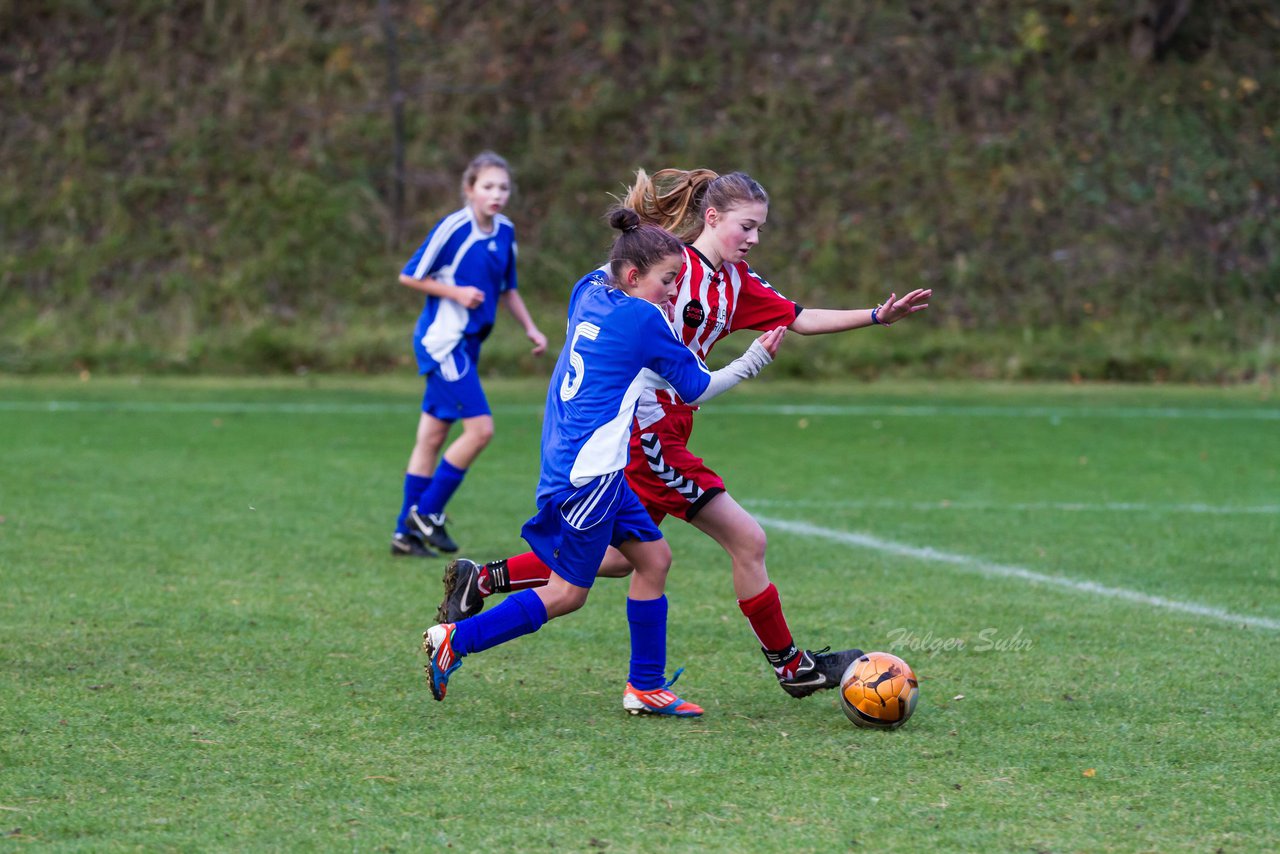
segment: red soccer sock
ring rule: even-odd
[[[490,562],[480,569],[480,577],[478,586],[483,597],[495,592],[508,592],[521,589],[544,586],[550,578],[551,569],[530,551],[507,559]]]
[[[801,659],[801,654],[794,644],[793,638],[782,611],[779,596],[775,586],[771,583],[760,593],[753,597],[738,602],[740,609],[748,620],[770,663],[779,674],[787,678],[792,676]]]

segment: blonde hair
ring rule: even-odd
[[[491,150],[485,150],[475,156],[470,162],[464,171],[461,181],[461,192],[464,202],[468,192],[474,185],[480,172],[485,168],[494,167],[503,169],[510,179],[512,175],[511,168],[506,160]]]
[[[768,194],[760,184],[744,172],[736,171],[722,176],[709,169],[682,170],[676,169],[662,169],[650,176],[640,168],[634,182],[621,201],[622,206],[635,211],[643,221],[662,227],[686,243],[694,241],[703,229],[708,208],[726,211],[749,202],[769,203]]]

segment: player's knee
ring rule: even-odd
[[[672,564],[672,554],[669,544],[664,539],[653,542],[638,555],[634,565],[636,573],[654,581],[665,580]]]
[[[431,458],[438,455],[443,444],[442,437],[437,437],[430,435],[419,434],[416,440],[414,449],[415,453],[423,457]]]
[[[734,547],[734,556],[740,560],[755,562],[764,560],[767,544],[767,536],[764,530],[758,524],[754,524],[748,529],[744,530],[735,538]]]
[[[444,443],[448,433],[447,427],[441,430],[438,424],[426,424],[419,427],[416,436],[416,449],[422,452],[432,454],[437,453]]]
[[[479,423],[468,425],[466,431],[473,443],[477,447],[485,447],[490,443],[494,436],[494,425],[492,421],[488,421]]]
[[[561,585],[551,591],[551,601],[547,602],[547,608],[548,612],[558,616],[578,610],[586,602],[589,589],[570,585]]]
[[[611,549],[602,562],[597,573],[598,577],[623,578],[631,574],[633,567],[627,558],[618,551]]]

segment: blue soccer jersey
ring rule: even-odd
[[[683,400],[694,400],[706,390],[711,378],[708,368],[676,337],[661,307],[608,286],[608,270],[603,268],[585,276],[574,287],[570,298],[567,343],[560,355],[549,387],[542,438],[542,469],[536,496],[539,504],[559,492],[583,486],[594,479],[626,468],[631,423],[638,398],[645,388],[673,389]]]
[[[485,337],[494,324],[499,295],[517,287],[516,266],[517,247],[513,222],[501,214],[495,216],[491,232],[480,231],[472,207],[468,206],[446,217],[437,224],[403,269],[403,274],[418,279],[430,277],[445,284],[478,288],[485,293],[485,300],[478,306],[469,310],[451,299],[428,296],[414,331],[414,348],[421,373],[428,373],[448,363],[447,358],[465,336]]]

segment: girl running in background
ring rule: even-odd
[[[686,242],[677,295],[669,307],[673,327],[685,345],[703,360],[718,341],[737,329],[769,329],[781,325],[803,335],[834,333],[871,326],[887,326],[927,307],[932,290],[915,290],[900,298],[893,294],[877,308],[843,310],[805,309],[780,294],[745,262],[748,253],[758,242],[768,214],[769,198],[762,186],[742,171],[720,176],[709,170],[667,170],[650,177],[641,170],[623,202],[646,222],[664,227]],[[766,535],[758,522],[727,493],[722,479],[688,448],[697,403],[673,391],[648,389],[640,398],[632,431],[627,480],[656,523],[671,515],[685,520],[718,542],[731,557],[736,598],[782,688],[794,698],[837,686],[843,672],[862,652],[856,649],[833,652],[798,649],[765,565]],[[446,570],[441,618],[455,621],[477,613],[490,594],[539,585],[548,573],[534,552],[480,566],[464,558],[452,562]],[[600,568],[600,575],[623,576],[630,571],[623,554],[610,553]]]
[[[391,544],[391,555],[433,557],[436,551],[456,552],[457,546],[445,529],[445,508],[472,464],[493,437],[493,419],[477,372],[480,348],[495,323],[497,306],[500,302],[522,326],[537,356],[545,351],[547,341],[530,316],[517,290],[515,228],[501,212],[511,196],[511,174],[506,160],[488,150],[474,157],[461,178],[465,206],[437,223],[399,275],[400,283],[428,295],[414,331],[414,352],[426,385],[416,437],[404,480],[403,500]],[[462,434],[439,455],[453,423],[462,421]]]
[[[703,710],[671,693],[665,680],[667,603],[664,593],[671,549],[623,476],[635,406],[646,389],[659,387],[699,404],[758,373],[774,356],[785,331],[780,327],[761,335],[741,358],[714,373],[674,335],[661,305],[673,299],[683,258],[680,241],[658,226],[642,224],[634,210],[616,209],[609,220],[621,233],[615,240],[608,267],[589,273],[574,286],[569,303],[568,340],[552,376],[546,402],[536,515],[523,526],[522,535],[548,569],[545,586],[513,594],[491,610],[461,623],[443,622],[423,633],[428,675],[435,700],[443,700],[450,675],[461,665],[462,658],[538,630],[548,620],[577,610],[585,601],[607,549],[613,546],[633,569],[627,606],[631,637],[630,671],[622,703],[631,714],[700,715]]]

